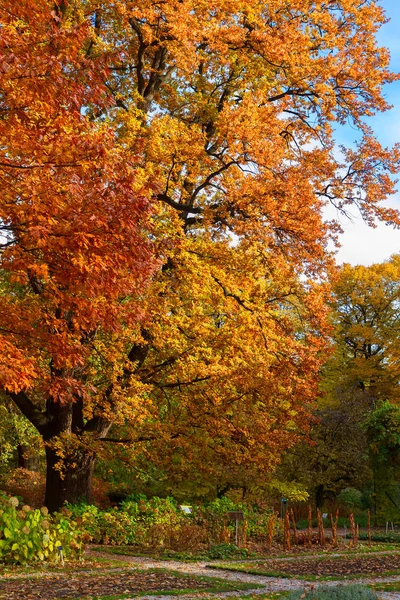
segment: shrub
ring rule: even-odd
[[[400,543],[400,536],[398,533],[390,532],[387,533],[383,532],[372,532],[371,539],[376,542],[383,542]],[[359,532],[359,540],[369,540],[368,534],[364,532]]]
[[[239,549],[236,545],[227,543],[212,545],[208,553],[208,556],[213,559],[221,559],[242,558],[246,558],[248,554],[247,549]]]
[[[353,585],[337,586],[319,586],[311,590],[299,590],[292,592],[286,596],[286,600],[377,600],[378,597],[372,589],[362,585],[352,584]]]
[[[207,542],[208,532],[206,527],[193,523],[183,523],[179,528],[171,532],[170,541],[170,548],[173,550],[180,550],[188,552],[197,550],[203,547]]]
[[[120,545],[131,544],[135,539],[133,532],[133,526],[131,517],[123,512],[116,509],[111,509],[110,511],[102,512],[101,511],[97,522],[100,532],[100,543],[115,545]]]
[[[79,504],[81,505],[68,506],[70,513],[76,519],[80,526],[86,533],[88,537],[88,541],[113,545],[124,545],[134,543],[135,539],[134,525],[131,516],[115,508],[103,511],[93,505]]]
[[[25,564],[39,561],[54,562],[60,559],[60,548],[67,559],[81,556],[83,540],[78,529],[77,523],[69,519],[66,515],[61,513],[50,516],[46,508],[33,509],[27,505],[20,507],[18,498],[0,495],[0,561],[9,564]]]
[[[177,547],[176,539],[185,535],[181,530],[183,526],[193,524],[188,519],[178,508],[174,499],[170,498],[163,499],[155,497],[149,500],[144,497],[129,498],[120,504],[119,508],[112,508],[106,511],[101,511],[95,506],[83,504],[69,507],[73,516],[77,519],[88,535],[92,542],[114,545],[138,544],[142,546],[155,547]],[[192,530],[193,540],[199,537],[199,533]],[[193,548],[193,543],[187,542],[187,547]],[[188,532],[185,536],[189,538]]]
[[[342,490],[337,497],[337,501],[346,506],[350,508],[361,508],[362,504],[362,492],[354,488],[349,487]]]

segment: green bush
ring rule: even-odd
[[[214,559],[223,559],[242,558],[246,558],[248,554],[248,549],[239,549],[236,545],[228,543],[222,543],[211,546],[211,547],[208,553],[209,558]]]
[[[350,508],[361,508],[362,504],[362,499],[363,495],[362,492],[354,488],[349,487],[341,490],[341,491],[337,497],[337,501],[342,504]]]
[[[8,564],[26,564],[39,561],[54,562],[60,559],[60,548],[65,558],[75,558],[80,556],[82,551],[83,539],[77,523],[64,514],[60,513],[50,516],[46,508],[33,509],[26,504],[19,509],[19,502],[17,498],[0,495],[0,562]]]
[[[400,534],[392,532],[386,534],[385,532],[380,533],[378,532],[372,532],[371,536],[371,540],[377,542],[385,542],[400,543]],[[359,540],[368,540],[368,534],[364,532],[359,532]]]
[[[128,498],[120,504],[120,510],[126,513],[138,521],[145,523],[149,526],[155,524],[168,524],[177,516],[183,516],[175,499],[171,497],[164,498],[154,497],[148,500],[142,495],[137,495]]]
[[[211,540],[215,543],[225,543],[232,539],[235,531],[235,523],[226,516],[229,511],[243,511],[247,524],[247,537],[267,538],[268,525],[272,512],[266,509],[261,510],[235,503],[231,500],[224,497],[202,506],[193,506],[191,513],[187,514],[182,511],[174,498],[170,497],[164,498],[155,497],[148,499],[142,494],[128,496],[120,505],[103,511],[95,506],[83,504],[68,507],[73,517],[87,534],[89,540],[95,543],[103,543],[113,545],[140,545],[141,547],[192,551],[205,548]]]
[[[286,596],[286,600],[377,600],[378,597],[372,589],[362,585],[353,584],[342,586],[320,586],[311,590],[299,590],[292,592]]]
[[[111,509],[103,511],[92,505],[82,504],[68,507],[72,515],[77,521],[83,530],[87,533],[89,541],[100,544],[121,545],[131,544],[135,542],[135,538],[137,533],[134,521],[130,515],[119,509]]]
[[[147,500],[145,496],[128,497],[120,506],[103,511],[94,506],[83,504],[69,507],[72,514],[78,521],[82,527],[86,531],[92,542],[114,545],[138,544],[142,546],[157,547],[174,546],[177,539],[182,538],[179,534],[191,522],[190,518],[179,510],[176,501],[172,498],[161,499],[157,497]]]

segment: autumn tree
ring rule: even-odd
[[[325,344],[325,281],[332,259],[326,251],[328,240],[338,232],[337,224],[323,222],[322,209],[330,201],[341,211],[356,203],[367,222],[378,218],[397,223],[399,215],[379,204],[393,189],[391,178],[397,167],[399,151],[381,148],[363,118],[387,107],[380,90],[391,79],[387,51],[377,47],[374,35],[385,18],[377,2],[286,0],[195,3],[190,0],[93,2],[89,1],[5,0],[1,7],[1,175],[2,283],[0,383],[9,400],[14,402],[44,438],[47,457],[47,504],[53,511],[65,501],[89,497],[94,460],[106,441],[129,445],[143,453],[162,446],[166,463],[174,463],[184,478],[187,460],[195,459],[217,479],[219,466],[226,460],[238,470],[250,463],[261,472],[273,469],[281,452],[305,429]],[[335,152],[331,125],[350,121],[362,133],[357,147]]]
[[[355,487],[361,489],[372,482],[374,489],[380,492],[380,504],[386,497],[386,503],[393,504],[386,494],[388,486],[396,482],[395,474],[398,460],[398,414],[400,371],[399,355],[400,323],[400,269],[399,254],[385,262],[368,266],[342,265],[333,282],[333,294],[331,310],[333,353],[321,371],[320,398],[314,415],[316,419],[310,434],[311,445],[304,443],[296,447],[285,458],[282,474],[286,477],[293,477],[306,486],[315,498],[318,506],[325,500],[334,498],[343,487]]]
[[[336,348],[329,375],[332,379],[328,386],[337,398],[339,393],[345,393],[352,403],[357,402],[365,443],[364,451],[369,458],[372,486],[375,494],[377,510],[394,511],[399,500],[397,468],[399,455],[398,448],[398,439],[400,376],[400,255],[395,255],[382,264],[352,267],[344,265],[334,286],[335,297],[333,318],[336,328]],[[347,413],[349,403],[341,401],[342,410]]]
[[[395,255],[385,263],[368,266],[356,266],[344,265],[334,286],[333,320],[335,328],[335,356],[329,366],[328,378],[335,381],[336,388],[352,389],[354,393],[363,394],[364,406],[371,410],[387,399],[394,404],[399,403],[400,361],[400,255]]]

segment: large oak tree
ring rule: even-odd
[[[176,462],[185,477],[185,461],[201,454],[217,479],[222,460],[239,469],[250,463],[260,471],[272,469],[282,451],[305,428],[325,341],[325,277],[331,261],[326,245],[339,227],[323,222],[322,210],[329,201],[342,212],[355,203],[369,223],[378,218],[397,223],[398,215],[379,204],[394,189],[390,178],[397,168],[399,151],[383,149],[362,119],[387,107],[380,88],[394,78],[388,70],[388,52],[377,47],[374,34],[385,18],[374,0],[226,1],[168,0],[164,2],[88,1],[4,0],[1,7],[0,119],[1,237],[0,383],[3,390],[44,437],[47,456],[47,505],[54,510],[65,501],[89,496],[94,460],[102,444],[112,440],[146,450],[148,443],[164,445],[166,459]],[[348,121],[362,133],[357,148],[334,150],[332,124]],[[124,439],[114,436],[113,423],[127,430]]]

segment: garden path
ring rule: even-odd
[[[319,582],[277,577],[269,577],[238,572],[226,571],[219,569],[213,569],[209,567],[210,561],[188,562],[169,560],[161,560],[145,557],[139,557],[124,555],[113,555],[113,557],[131,563],[132,567],[143,569],[168,569],[192,575],[204,575],[221,578],[228,580],[259,584],[264,587],[252,590],[233,592],[226,592],[214,594],[215,598],[227,598],[248,595],[256,595],[282,591],[290,591],[298,589],[308,589],[316,586]],[[355,580],[342,578],[339,582],[344,585],[353,583],[372,584],[378,581],[382,583],[387,582],[400,582],[400,574],[386,577],[365,577]],[[379,597],[383,600],[400,600],[400,592],[378,592]],[[323,585],[337,585],[339,580],[323,581]],[[201,597],[201,593],[196,595],[186,596],[180,596],[181,600]],[[160,596],[146,596],[142,600],[160,600]],[[162,600],[176,600],[176,596],[162,596]],[[213,594],[206,594],[211,598]],[[103,555],[109,557],[109,553]]]

